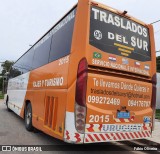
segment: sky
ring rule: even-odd
[[[77,3],[77,0],[44,0],[0,0],[0,63],[6,60],[10,60],[15,61],[24,53],[30,48],[30,45],[32,45],[43,35],[75,4]],[[129,15],[133,16],[148,24],[158,20],[160,20],[160,13],[159,9],[160,5],[160,0],[96,0],[96,1],[112,7],[122,11],[127,10]],[[160,50],[160,22],[154,24],[156,48],[157,51]]]

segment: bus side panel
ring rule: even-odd
[[[64,126],[65,110],[67,97],[67,88],[68,66],[69,60],[67,62],[61,65],[60,64],[61,59],[68,57],[68,60],[70,56],[67,56],[60,59],[41,67],[32,71],[29,78],[28,89],[26,93],[25,101],[27,100],[31,102],[32,108],[32,117],[33,125],[34,127],[39,129],[50,135],[60,139],[63,139]],[[24,102],[23,106],[23,110],[21,112],[21,116],[23,116],[26,104]]]
[[[15,78],[9,80],[8,85],[7,95],[8,97],[8,104],[9,108],[15,112],[16,114],[21,116],[22,117],[23,117],[21,113],[23,109],[23,106],[27,90],[28,83],[30,74],[30,72],[29,72],[27,73],[26,73]]]

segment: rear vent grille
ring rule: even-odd
[[[58,103],[57,98],[48,96],[46,97],[45,106],[45,116],[44,125],[45,125],[53,129],[54,130],[56,129],[57,115]]]

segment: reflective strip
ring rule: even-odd
[[[129,133],[125,133],[125,134],[129,140],[130,139],[131,139],[129,135],[127,134]]]
[[[139,138],[138,134],[135,132],[134,131],[134,135],[137,137],[135,138]]]
[[[130,134],[132,139],[136,138],[134,134],[135,133],[130,132],[132,133],[128,133]]]
[[[123,133],[119,133],[121,134],[123,139],[127,139],[126,138]]]
[[[146,134],[142,131],[143,136],[146,137]]]
[[[85,143],[97,142],[101,142],[116,141],[126,140],[137,139],[145,138],[151,136],[151,131],[144,131],[140,132],[128,132],[112,133],[99,133],[85,134]]]
[[[102,127],[102,124],[86,124],[85,132],[100,132]]]
[[[120,123],[120,122],[124,122],[128,123],[129,122],[133,122],[134,119],[122,119],[114,118],[114,121]]]
[[[133,114],[129,119],[117,118],[116,118],[113,116],[114,121],[120,123],[120,122],[124,122],[128,123],[129,122],[133,122],[135,117]]]
[[[65,139],[69,140],[70,139],[69,132],[67,130],[66,133],[67,138]]]
[[[120,133],[116,133],[117,136],[120,141],[122,137],[118,134]]]
[[[99,141],[101,141],[100,137],[97,136],[97,134],[94,134],[95,138]]]
[[[139,133],[138,131],[139,136],[142,138],[143,136],[140,131]]]
[[[89,139],[93,142],[94,141],[96,141],[92,138],[91,134],[88,134]],[[92,133],[92,135],[93,135],[93,134]]]
[[[108,137],[106,138],[110,140],[110,138],[109,134],[105,134],[105,136]]]
[[[148,135],[146,136],[149,137],[151,136],[151,131],[146,131],[144,132]]]
[[[104,140],[105,142],[106,139],[104,135],[100,134],[100,135],[103,141]]]

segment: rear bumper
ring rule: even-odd
[[[118,128],[117,130],[111,129],[114,131],[110,132],[102,132],[105,130],[102,128],[106,125],[98,124],[87,124],[86,127],[85,132],[84,143],[104,142],[120,141],[129,140],[140,139],[147,138],[151,137],[152,133],[151,129],[152,127],[151,123],[146,123],[148,124],[142,123],[144,124],[121,124],[125,126],[123,130],[119,130]],[[140,128],[139,130],[131,129],[125,129],[130,127],[133,126],[140,126]],[[118,126],[117,124],[116,126]]]
[[[77,133],[73,134],[71,134],[68,132],[66,132],[67,136],[64,141],[69,143],[78,144],[83,144],[92,143],[105,142],[122,141],[138,139],[150,138],[152,134],[151,130],[142,130],[144,131],[134,132],[123,132],[107,133],[85,133],[83,138],[82,138],[81,134]]]
[[[147,130],[146,131],[136,132],[126,132],[110,133],[93,133],[85,134],[84,144],[85,143],[89,143],[104,142],[120,141],[129,140],[140,139],[147,138],[151,137],[151,131]]]
[[[73,112],[67,112],[66,115],[66,119],[64,135],[64,141],[69,143],[76,144],[92,143],[103,142],[122,141],[127,140],[142,139],[151,137],[152,133],[152,127],[151,123],[141,123],[141,129],[138,130],[138,128],[136,131],[131,129],[129,131],[128,129],[122,130],[118,129],[116,130],[112,130],[112,132],[108,132],[103,130],[103,125],[101,124],[86,124],[85,129],[85,133],[83,134],[80,133],[76,130],[75,125],[75,117]],[[128,125],[123,123],[122,125]],[[137,124],[132,124],[135,125]],[[139,125],[138,123],[137,125]],[[126,128],[128,128],[127,126]]]

